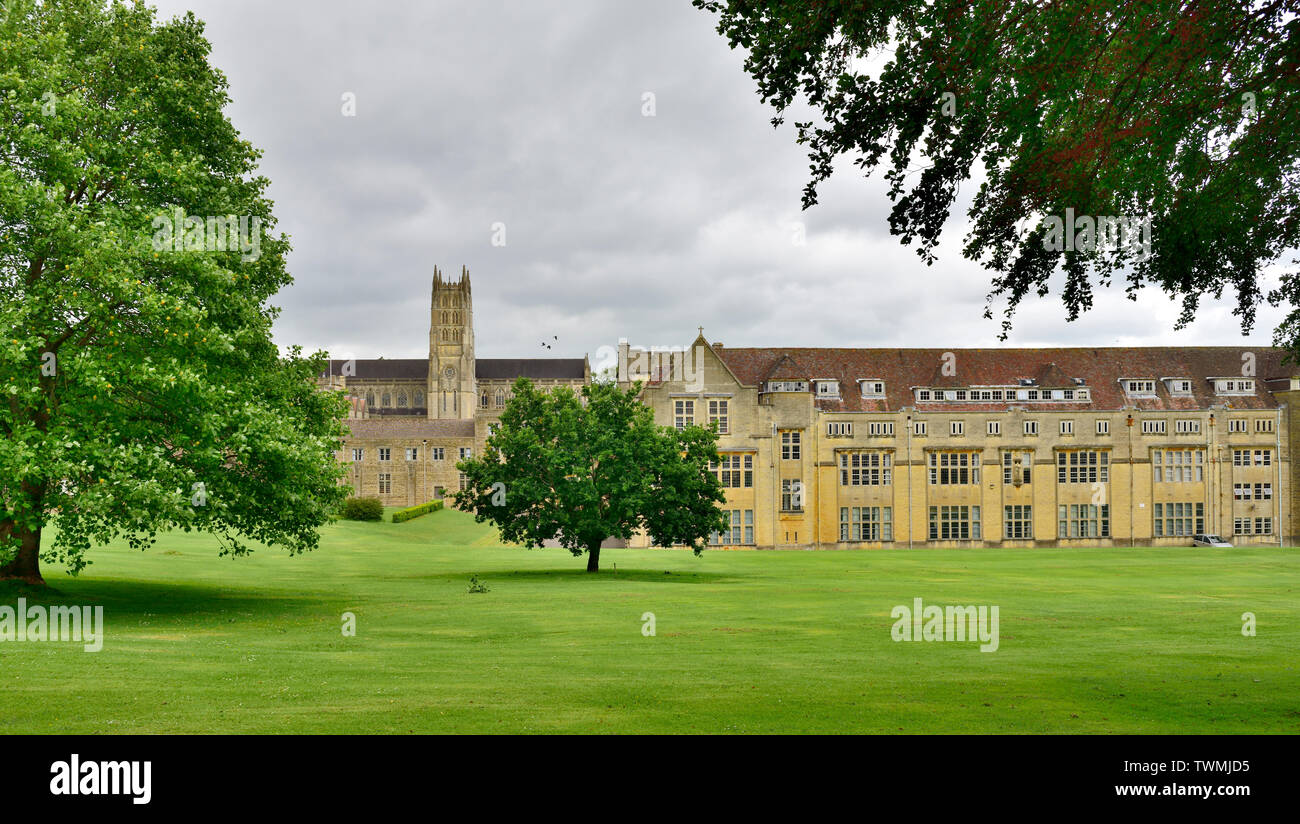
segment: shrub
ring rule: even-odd
[[[342,512],[343,517],[350,520],[371,521],[377,521],[382,520],[383,512],[383,503],[378,497],[351,497],[345,500]]]
[[[471,576],[469,585],[467,592],[471,594],[480,593],[485,593],[490,591],[490,587],[484,582],[479,580],[477,574]]]
[[[393,513],[392,518],[392,523],[401,523],[421,516],[428,513],[442,509],[444,505],[444,500],[438,499],[414,506],[398,510]]]

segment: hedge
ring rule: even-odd
[[[434,511],[441,510],[444,505],[444,500],[438,499],[414,506],[398,510],[393,513],[391,519],[393,523],[401,523],[421,516]]]
[[[349,520],[372,521],[382,520],[383,510],[382,501],[376,497],[351,497],[345,500],[342,510],[342,516]]]

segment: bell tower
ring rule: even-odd
[[[476,406],[476,384],[471,284],[467,268],[463,266],[459,282],[446,281],[435,265],[432,287],[428,387],[428,416],[432,419],[473,419]]]

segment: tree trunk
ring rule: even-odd
[[[599,566],[600,543],[598,542],[588,547],[588,561],[586,571],[590,573],[598,572]]]
[[[0,579],[13,579],[36,585],[45,585],[39,567],[39,555],[41,532],[39,527],[35,530],[15,529],[21,541],[21,546],[12,561],[0,567]]]

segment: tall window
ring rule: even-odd
[[[801,460],[801,432],[797,430],[782,430],[780,434],[781,436],[781,456],[783,460]]]
[[[1005,539],[1029,539],[1033,538],[1032,519],[1032,507],[1028,505],[1006,505],[1004,509],[1004,529],[1003,534]]]
[[[1031,483],[1032,473],[1032,452],[1022,451],[1005,451],[1002,456],[1003,478],[1003,484],[1017,487]]]
[[[1109,481],[1109,453],[1105,451],[1079,450],[1062,450],[1057,453],[1058,483],[1105,483]]]
[[[710,399],[708,403],[709,409],[709,422],[711,425],[716,424],[716,430],[718,434],[729,434],[729,402],[725,399]]]
[[[414,394],[414,406],[417,408],[424,408],[424,400],[425,402],[424,393],[420,390],[416,390]]]
[[[842,486],[887,485],[892,484],[892,455],[888,452],[845,452],[840,454],[840,477]]]
[[[391,473],[378,473],[378,490],[379,494],[390,494],[392,490]]]
[[[929,539],[934,540],[964,540],[981,538],[980,506],[930,506],[929,511]]]
[[[962,485],[979,483],[979,453],[961,452],[931,452],[928,457],[929,473],[929,483],[933,485]]]
[[[674,403],[674,424],[677,429],[681,430],[688,426],[694,425],[694,417],[695,409],[693,400],[676,400]]]
[[[789,512],[798,512],[803,510],[803,485],[800,479],[782,479],[782,495],[781,499],[782,511]]]
[[[397,394],[397,408],[406,408],[408,404],[408,398],[406,392],[403,390]]]
[[[892,541],[892,507],[840,507],[840,541]]]
[[[469,484],[469,479],[465,473],[461,472],[459,475],[459,489],[464,490],[468,488]]]
[[[505,400],[506,398],[504,388],[497,388],[495,395],[495,408],[499,409],[503,409],[505,405]]]
[[[753,488],[753,454],[721,453],[718,472],[721,485],[725,488]]]
[[[710,540],[713,545],[755,545],[754,524],[754,510],[723,510],[727,513],[729,520],[729,529],[721,533],[713,533]]]
[[[1204,504],[1200,502],[1183,502],[1162,503],[1156,502],[1154,506],[1154,533],[1156,537],[1197,535],[1204,533]]]
[[[386,392],[381,395],[381,404],[383,408],[389,408],[391,405],[391,397],[389,393]]]
[[[1058,538],[1086,538],[1109,537],[1109,506],[1088,504],[1059,505],[1058,522]]]
[[[1203,475],[1205,454],[1203,450],[1152,450],[1153,478],[1155,482],[1175,483],[1182,482],[1199,482],[1203,480]]]

